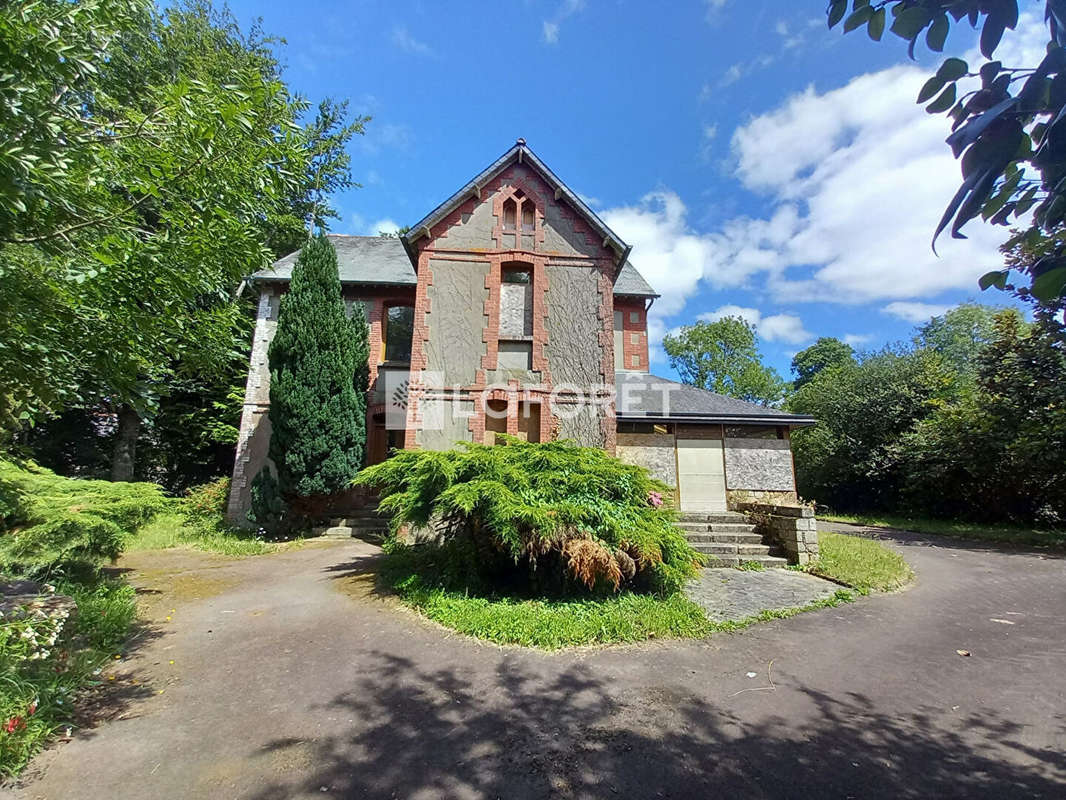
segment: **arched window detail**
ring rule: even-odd
[[[503,229],[506,231],[515,231],[517,224],[517,204],[516,200],[512,198],[505,201],[503,205]]]

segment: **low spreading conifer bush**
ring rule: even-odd
[[[117,558],[134,532],[173,504],[156,484],[128,483],[65,478],[31,463],[19,465],[0,460],[0,480],[4,483],[7,497],[17,491],[20,498],[18,508],[5,518],[5,530],[0,536],[0,570],[10,574],[49,575],[58,571],[69,573],[91,571],[105,561]]]
[[[503,436],[504,446],[464,444],[450,451],[400,451],[386,461],[362,471],[354,483],[379,489],[381,510],[391,514],[393,530],[406,526],[432,530],[448,566],[443,582],[480,589],[525,588],[543,593],[610,592],[629,589],[669,594],[679,591],[699,566],[699,557],[675,525],[676,512],[660,501],[669,488],[654,479],[641,467],[625,464],[596,448],[580,447],[572,442],[530,443]]]

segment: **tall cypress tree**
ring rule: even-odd
[[[358,302],[351,319],[346,318],[334,247],[325,235],[319,235],[304,246],[294,267],[289,291],[281,300],[277,330],[268,351],[271,376],[269,417],[273,428],[268,452],[276,467],[278,489],[287,502],[298,512],[315,513],[318,499],[346,489],[364,461],[368,346],[366,317]]]

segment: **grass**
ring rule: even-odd
[[[71,618],[8,615],[0,624],[0,775],[15,776],[55,733],[73,727],[74,701],[80,691],[99,683],[102,669],[123,646],[136,615],[136,602],[133,588],[121,580],[100,579],[90,582],[59,582],[56,587],[58,593],[72,596],[79,609]]]
[[[168,513],[160,515],[137,531],[128,543],[126,549],[131,551],[179,548],[189,548],[236,557],[251,556],[274,552],[292,546],[292,542],[268,542],[250,532],[214,525],[200,524],[179,513]]]
[[[1027,527],[1001,523],[990,524],[965,522],[918,517],[897,516],[881,514],[844,514],[835,512],[817,515],[820,520],[890,528],[946,536],[955,538],[1030,546],[1059,548],[1066,547],[1066,530],[1037,530]]]
[[[913,579],[913,572],[900,555],[876,541],[837,533],[819,532],[819,559],[806,568],[807,572],[845,584],[864,594],[874,591],[890,591],[901,587]]]
[[[430,544],[411,547],[389,543],[378,579],[397,594],[402,602],[428,618],[455,631],[501,645],[518,645],[554,651],[566,647],[631,643],[660,639],[704,638],[714,633],[738,631],[758,622],[786,618],[802,612],[852,601],[852,592],[842,589],[831,597],[800,608],[764,611],[747,619],[719,622],[709,620],[701,607],[679,592],[665,596],[629,592],[558,599],[474,592],[453,588],[438,566],[448,560],[439,558],[439,550]]]

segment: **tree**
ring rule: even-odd
[[[151,418],[173,386],[228,381],[226,366],[247,344],[236,336],[242,310],[234,291],[243,277],[270,261],[272,243],[293,243],[293,214],[305,215],[297,227],[303,234],[312,202],[319,221],[331,215],[322,193],[343,184],[349,167],[342,145],[366,120],[343,124],[343,105],[325,104],[313,124],[299,124],[309,105],[286,88],[270,40],[255,28],[245,36],[228,12],[217,12],[207,2],[187,2],[156,13],[140,0],[106,0],[75,4],[55,1],[21,5],[0,23],[0,45],[5,53],[32,53],[0,88],[0,135],[27,145],[0,153],[1,185],[10,192],[0,195],[0,361],[0,422],[8,432],[70,406],[108,406],[118,419],[112,474],[115,479],[132,478],[142,419]]]
[[[818,425],[794,432],[792,439],[800,494],[842,510],[897,510],[904,476],[889,452],[902,434],[958,395],[958,377],[940,354],[930,350],[899,347],[865,355],[858,361],[823,370],[788,399],[788,410],[816,417]]]
[[[963,182],[935,229],[933,241],[949,226],[953,237],[965,238],[960,229],[979,215],[994,224],[1007,225],[1011,219],[1028,226],[1007,244],[1024,241],[1032,248],[1054,236],[1066,220],[1066,34],[1066,4],[1061,0],[1047,0],[1048,44],[1045,57],[1036,65],[1006,65],[993,58],[1006,30],[1014,30],[1020,17],[1018,0],[852,0],[850,13],[848,0],[830,0],[827,11],[830,29],[842,22],[845,33],[864,26],[872,39],[881,40],[891,10],[891,32],[908,41],[911,58],[921,36],[933,52],[942,52],[951,27],[964,21],[979,32],[980,53],[985,59],[977,70],[960,58],[948,58],[922,88],[917,99],[929,113],[946,113],[954,122],[947,142],[956,158],[962,159]],[[1024,290],[1043,302],[1066,296],[1066,249],[1058,239],[1041,257],[1010,265],[1023,273]],[[1006,289],[1010,285],[1010,268],[985,274],[980,286]]]
[[[271,376],[269,416],[272,432],[268,454],[276,467],[278,490],[298,516],[316,516],[325,497],[348,488],[363,463],[365,439],[366,367],[369,351],[366,320],[360,304],[353,304],[353,315],[350,320],[345,316],[335,250],[327,237],[320,235],[307,242],[294,267],[289,290],[281,300],[277,329],[268,352]]]
[[[684,382],[714,392],[765,405],[774,405],[782,400],[785,385],[775,369],[762,365],[754,326],[739,317],[726,317],[713,322],[701,322],[681,328],[678,334],[664,337],[663,346],[670,359],[671,366],[678,371]]]
[[[904,434],[890,452],[904,478],[902,499],[910,508],[938,515],[1060,526],[1066,518],[1066,384],[1061,380],[1066,371],[1066,350],[1054,329],[1043,323],[1027,324],[1012,310],[995,315],[992,330],[976,361],[974,385],[965,387],[955,399],[943,405]]]
[[[916,346],[929,348],[941,354],[952,367],[965,377],[972,377],[977,369],[977,363],[983,348],[992,339],[997,315],[1004,313],[1018,313],[1000,308],[972,303],[964,303],[949,310],[940,316],[936,316],[917,328],[915,342]]]
[[[844,365],[854,362],[854,351],[851,346],[833,337],[820,337],[814,344],[796,354],[792,360],[791,367],[796,376],[793,386],[796,390],[811,381],[818,373],[827,368]]]

